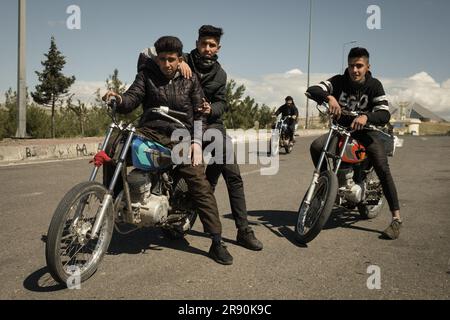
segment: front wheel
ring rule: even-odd
[[[60,202],[55,211],[48,230],[46,246],[46,261],[50,273],[55,280],[64,285],[69,286],[72,280],[78,283],[85,281],[96,271],[110,243],[114,224],[112,205],[108,209],[103,222],[98,233],[98,237],[93,239],[89,237],[90,232],[95,222],[97,215],[100,211],[103,198],[107,191],[103,185],[95,182],[83,182],[72,188],[64,197]]]
[[[336,175],[330,171],[325,171],[320,175],[309,205],[305,202],[306,198],[306,194],[303,200],[298,211],[298,215],[295,230],[296,238],[300,243],[305,244],[313,240],[321,231],[331,214],[338,190],[338,180]]]

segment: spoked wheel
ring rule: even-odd
[[[327,171],[322,173],[319,179],[309,205],[305,202],[306,194],[303,200],[298,211],[298,215],[297,222],[295,226],[295,231],[298,242],[305,244],[313,240],[320,232],[331,214],[338,190],[338,181],[336,176],[332,171]]]
[[[100,211],[103,198],[107,191],[103,185],[95,182],[83,182],[72,188],[64,197],[59,204],[55,211],[48,230],[46,246],[46,259],[48,268],[50,273],[55,280],[64,285],[69,286],[71,281],[74,280],[80,283],[88,279],[97,269],[110,243],[114,223],[113,218],[113,211],[111,207],[107,210],[105,218],[95,239],[91,239],[89,235],[95,222],[95,218]]]
[[[286,154],[287,154],[291,153],[293,149],[293,145],[290,140],[289,137],[288,139],[284,140],[284,146]]]
[[[179,213],[182,216],[180,220],[162,229],[164,236],[168,238],[173,240],[182,239],[185,235],[193,226],[197,217],[197,213],[192,203],[190,195],[188,191],[188,187],[186,181],[182,178],[178,178],[180,179],[175,179],[174,183],[175,187],[171,201],[172,208],[176,210],[178,215]]]

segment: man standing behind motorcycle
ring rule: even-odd
[[[279,107],[275,113],[275,116],[277,116],[281,113],[283,118],[285,118],[291,116],[287,121],[289,131],[290,139],[291,142],[295,142],[294,137],[295,131],[295,127],[299,114],[297,107],[296,107],[293,99],[290,95],[285,98],[285,104]]]
[[[312,87],[307,90],[313,100],[319,103],[328,102],[331,112],[342,125],[350,125],[354,131],[352,137],[359,141],[365,148],[381,184],[392,214],[392,221],[383,234],[390,239],[398,239],[402,223],[400,213],[396,187],[391,174],[385,149],[383,143],[377,136],[376,132],[364,129],[365,125],[385,126],[389,121],[390,117],[388,102],[382,85],[380,81],[372,77],[370,70],[369,53],[365,48],[355,47],[348,54],[348,67],[343,75],[337,75]],[[314,164],[318,163],[321,152],[326,140],[326,134],[315,140],[311,145],[310,151]],[[365,113],[355,118],[341,117],[341,109],[352,111],[361,111]],[[325,165],[321,170],[327,170]]]
[[[203,93],[198,79],[195,75],[190,79],[183,78],[178,69],[182,59],[182,42],[176,37],[167,36],[159,39],[154,43],[157,55],[155,61],[148,59],[145,64],[139,66],[138,73],[135,80],[128,90],[122,96],[109,90],[102,99],[106,100],[113,96],[120,100],[116,110],[120,113],[128,113],[143,104],[144,115],[140,123],[139,133],[143,134],[149,138],[170,148],[173,147],[174,142],[170,138],[172,133],[176,128],[172,122],[146,111],[154,107],[167,106],[172,110],[187,113],[186,119],[179,119],[191,132],[191,144],[192,164],[180,164],[177,170],[185,180],[206,232],[212,234],[212,243],[208,254],[217,262],[223,264],[232,264],[233,259],[221,240],[222,229],[216,201],[211,187],[205,176],[202,161],[201,137],[194,132],[194,119],[202,118],[205,124],[204,118],[197,112],[197,108],[201,108],[203,104]],[[110,172],[105,166],[104,174]]]
[[[225,100],[227,75],[217,60],[219,51],[221,47],[220,42],[223,33],[222,29],[209,25],[204,25],[199,28],[198,39],[196,42],[196,49],[192,50],[189,54],[185,54],[184,58],[187,63],[182,63],[180,68],[186,77],[190,77],[193,71],[198,77],[206,97],[202,112],[207,116],[207,128],[216,129],[220,131],[223,138],[223,160],[219,163],[215,162],[207,166],[206,171],[207,178],[214,190],[221,174],[223,176],[228,190],[230,205],[235,224],[238,230],[236,239],[239,244],[248,249],[256,251],[262,250],[263,244],[255,237],[254,232],[249,225],[247,216],[247,212],[243,182],[238,164],[230,160],[234,159],[234,154],[230,137],[226,135],[226,131],[221,118],[227,111],[226,98]]]

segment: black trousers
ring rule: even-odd
[[[362,131],[358,131],[352,134],[352,137],[359,141],[365,148],[376,173],[381,183],[383,190],[391,211],[398,210],[400,209],[396,187],[391,173],[386,152],[382,141],[377,136],[377,132],[364,130]],[[309,148],[314,165],[317,165],[323,148],[326,142],[327,134],[315,139]],[[328,151],[335,151],[337,147],[337,136],[334,136]],[[321,170],[326,170],[326,164],[323,164]]]
[[[208,164],[206,170],[206,176],[214,191],[221,175],[223,176],[228,192],[230,206],[235,223],[237,229],[244,229],[248,227],[248,220],[245,196],[244,191],[244,186],[240,171],[239,166],[236,162],[236,157],[233,148],[231,138],[227,135],[224,127],[220,125],[215,125],[208,127],[220,130],[223,141],[223,159],[222,163],[216,163]],[[204,142],[204,148],[210,143],[208,142]],[[212,156],[216,156],[216,152],[212,151]]]
[[[213,189],[206,178],[204,165],[195,166],[182,164],[177,166],[178,173],[186,181],[189,192],[199,213],[199,217],[204,227],[205,232],[213,234],[222,234],[222,229],[216,201],[214,196]],[[172,149],[175,143],[166,135],[150,128],[139,128],[137,132],[142,135]],[[116,167],[114,163],[107,163],[103,165],[103,184],[108,188]],[[106,153],[111,157],[118,158],[119,154],[116,152],[119,142],[116,137],[112,137],[106,149]],[[120,178],[116,184],[115,193],[123,188],[123,183]],[[131,157],[128,157],[127,163],[131,166]]]

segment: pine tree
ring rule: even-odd
[[[55,107],[57,103],[61,98],[68,93],[68,90],[75,80],[75,76],[67,77],[63,75],[62,70],[66,62],[64,57],[57,47],[53,35],[51,38],[51,44],[48,53],[43,55],[47,58],[46,60],[41,62],[44,68],[42,72],[35,72],[38,76],[39,84],[35,87],[36,91],[31,94],[35,102],[44,106],[51,107],[51,130],[52,138],[55,138]]]

